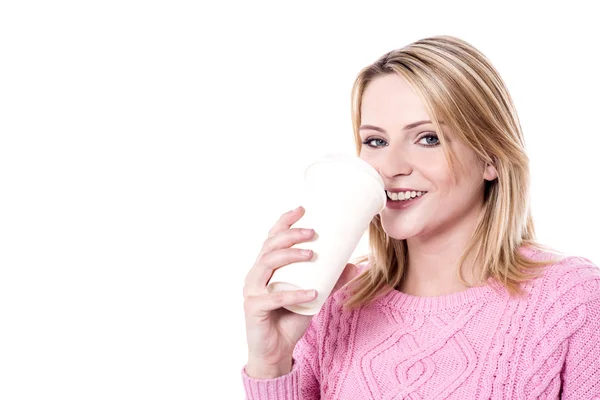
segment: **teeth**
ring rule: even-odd
[[[417,191],[395,192],[386,191],[387,197],[394,201],[398,201],[407,200],[417,197],[421,196],[428,192]]]

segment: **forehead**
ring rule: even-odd
[[[386,125],[390,128],[392,128],[398,125],[405,125],[417,121],[430,119],[423,103],[420,98],[404,78],[396,74],[390,74],[376,78],[368,84],[363,94],[361,105],[361,124]]]

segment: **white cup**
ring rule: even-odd
[[[385,193],[383,181],[378,172],[366,162],[355,156],[338,154],[328,156],[308,166],[305,172],[304,200],[302,204],[306,211],[302,218],[294,224],[292,228],[311,228],[315,230],[315,238],[311,241],[298,244],[291,247],[313,250],[314,256],[310,261],[292,263],[277,269],[273,274],[267,286],[268,292],[295,290],[314,289],[318,290],[318,297],[311,302],[285,307],[292,312],[305,315],[315,315],[322,307],[342,273],[349,259],[372,220],[385,206],[387,198]]]

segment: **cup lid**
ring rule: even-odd
[[[370,164],[356,156],[342,153],[329,153],[322,158],[310,164],[305,171],[305,180],[311,168],[311,167],[325,163],[344,163],[365,173],[370,177],[374,179],[372,181],[380,190],[376,191],[380,198],[382,210],[384,208],[387,200],[387,196],[385,193],[385,185],[380,175]]]
[[[381,177],[377,171],[369,164],[365,161],[356,156],[344,153],[327,153],[323,158],[316,161],[310,164],[306,169],[305,176],[309,169],[313,166],[317,164],[331,162],[346,162],[355,167],[368,174],[376,180],[376,181],[383,189],[385,185]]]

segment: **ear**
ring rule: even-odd
[[[488,181],[492,181],[498,178],[498,174],[496,169],[494,165],[490,163],[486,163],[485,167],[484,172],[483,178]]]

